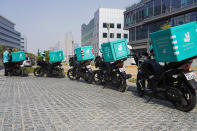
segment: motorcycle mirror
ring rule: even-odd
[[[127,45],[127,48],[131,50],[132,50],[132,46],[131,45]]]
[[[103,53],[102,50],[103,49],[99,49],[100,52]]]

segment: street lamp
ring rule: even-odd
[[[109,38],[110,36],[109,35],[110,23],[107,23],[108,36],[108,41],[109,43]]]

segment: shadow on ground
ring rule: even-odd
[[[152,98],[149,102],[150,97],[146,95],[145,95],[142,97],[139,96],[137,92],[137,90],[135,86],[129,86],[127,90],[128,92],[129,90],[132,94],[133,95],[137,97],[139,97],[143,99],[146,103],[150,103],[157,104],[168,107],[174,109],[176,108],[172,105],[172,103],[168,101],[167,101],[154,98]]]

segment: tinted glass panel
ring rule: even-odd
[[[172,10],[176,10],[180,8],[181,8],[181,0],[171,0],[171,2]]]
[[[133,28],[129,30],[129,41],[135,41],[135,28]]]
[[[146,3],[144,17],[147,18],[154,16],[153,15],[153,1]]]
[[[128,39],[126,38],[128,38],[128,34],[124,34],[124,38]]]
[[[110,33],[110,38],[114,38],[114,33]]]
[[[119,32],[117,35],[117,38],[121,38],[121,34]]]
[[[170,12],[170,0],[162,0],[162,13],[165,13]]]
[[[114,24],[112,23],[110,23],[110,28],[114,28]]]
[[[154,16],[162,14],[161,13],[161,0],[154,0]]]
[[[103,28],[107,28],[107,23],[103,23]]]
[[[121,24],[117,24],[117,28],[120,29],[121,29]]]
[[[103,33],[103,38],[107,38],[107,33]]]

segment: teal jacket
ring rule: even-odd
[[[9,61],[11,58],[8,51],[6,50],[3,54],[3,63],[5,63],[9,62]]]
[[[153,50],[153,46],[151,45],[149,49],[151,52]]]

